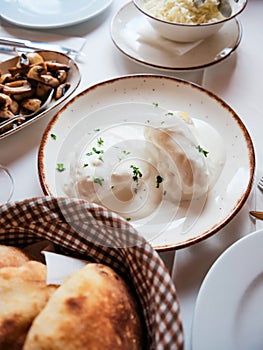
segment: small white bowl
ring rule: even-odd
[[[246,5],[248,0],[237,0],[238,2],[234,0],[228,0],[232,8],[232,13],[230,17],[225,17],[221,20],[217,21],[198,24],[182,23],[173,22],[168,20],[160,19],[149,13],[145,6],[147,0],[133,0],[134,4],[140,12],[146,16],[149,22],[154,29],[162,36],[173,41],[182,42],[193,42],[201,40],[206,38],[214,34],[227,22],[232,20],[239,14],[243,11]],[[202,11],[202,7],[200,7],[200,11]]]

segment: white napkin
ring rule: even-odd
[[[159,50],[163,50],[170,53],[174,55],[183,55],[199,45],[204,41],[199,39],[199,41],[187,43],[176,42],[162,37],[158,35],[158,34],[151,26],[148,22],[144,22],[142,26],[137,29],[138,36],[137,41],[144,45],[148,45]]]
[[[86,261],[70,257],[47,251],[42,251],[45,257],[47,268],[47,276],[46,280],[47,284],[61,285],[65,278],[83,267],[87,265],[88,262]]]

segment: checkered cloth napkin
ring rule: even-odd
[[[23,247],[41,240],[48,240],[54,244],[58,253],[91,261],[102,263],[111,267],[133,285],[141,305],[147,330],[148,344],[148,349],[157,350],[174,350],[183,349],[184,337],[180,315],[180,311],[175,288],[167,269],[157,253],[134,229],[127,221],[102,207],[89,203],[85,200],[64,198],[43,197],[29,199],[19,202],[5,204],[0,207],[0,244],[13,245]]]

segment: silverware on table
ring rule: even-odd
[[[263,177],[261,177],[258,183],[258,187],[262,192],[263,190]]]
[[[249,214],[258,219],[263,220],[263,211],[250,211]],[[261,177],[257,185],[260,190],[263,191],[263,177]]]
[[[11,52],[15,52],[14,47],[17,48],[23,49],[38,50],[47,50],[54,51],[66,54],[66,55],[78,57],[79,55],[83,56],[84,54],[78,50],[69,47],[51,43],[43,42],[36,42],[24,39],[7,37],[0,37],[0,48],[2,51]]]
[[[249,212],[250,214],[251,215],[257,219],[262,220],[263,220],[263,211],[251,211]]]

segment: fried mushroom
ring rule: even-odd
[[[46,61],[47,69],[52,72],[55,72],[59,70],[69,71],[70,68],[69,65],[53,61]]]
[[[32,53],[27,53],[26,55],[29,61],[30,65],[39,65],[39,64],[44,62],[44,60],[41,55],[36,52],[30,52]]]
[[[9,95],[2,93],[0,93],[0,110],[7,110],[11,104],[12,102],[12,100]]]
[[[3,93],[10,95],[14,95],[23,93],[31,91],[31,84],[26,80],[17,80],[12,82],[4,84],[3,87]]]
[[[58,79],[60,83],[62,83],[66,82],[67,76],[67,72],[64,70],[61,69],[57,70],[55,74],[54,74],[57,79]]]
[[[34,80],[40,81],[41,77],[43,74],[47,74],[47,71],[45,67],[42,66],[44,65],[34,65],[33,68],[32,66],[28,72],[27,77]]]
[[[19,107],[20,109],[18,102],[12,99],[12,102],[9,107],[9,110],[15,115],[19,113]]]
[[[31,99],[26,99],[21,102],[21,107],[25,109],[31,111],[29,112],[34,112],[38,110],[41,106],[42,101],[40,99],[36,98],[29,98]]]
[[[53,87],[57,87],[59,84],[59,80],[48,73],[44,67],[39,65],[35,65],[37,66],[34,66],[29,70],[28,75],[27,75],[29,79],[35,80],[51,86]]]
[[[12,75],[9,73],[4,73],[6,74],[1,74],[0,77],[0,84],[3,84],[10,80],[11,77],[12,79]]]
[[[0,118],[7,119],[11,118],[15,115],[9,110],[0,110]]]
[[[56,90],[55,95],[55,99],[57,100],[64,96],[70,87],[70,83],[69,82],[65,82],[67,83],[61,84],[59,85]]]
[[[46,99],[52,89],[52,87],[43,83],[39,82],[37,82],[36,89],[36,96],[41,99],[43,100]]]

